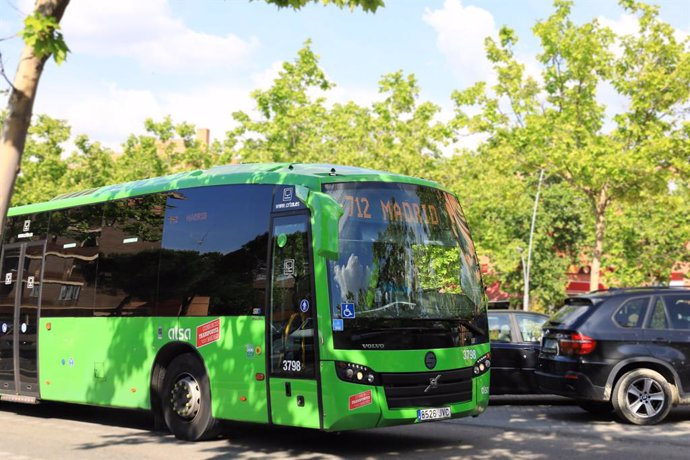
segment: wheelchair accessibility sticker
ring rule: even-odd
[[[341,306],[341,317],[344,319],[354,319],[355,317],[355,305],[352,303],[342,303]]]

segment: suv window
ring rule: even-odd
[[[522,340],[525,342],[540,342],[542,335],[542,327],[546,318],[538,316],[523,314],[516,314],[516,318],[518,323],[518,327],[522,336]]]
[[[554,326],[560,326],[566,328],[572,327],[577,320],[588,312],[592,306],[592,303],[586,299],[568,299],[567,303],[559,310],[550,317],[547,324]]]
[[[671,329],[690,329],[690,295],[686,294],[677,294],[675,295],[668,295],[664,296],[664,300],[668,309]]]
[[[642,325],[649,303],[649,297],[642,297],[629,300],[622,305],[614,314],[614,320],[619,326],[627,328],[638,328]]]
[[[507,315],[493,315],[489,314],[488,319],[490,340],[496,342],[512,342],[512,337],[510,323],[510,317]]]
[[[653,329],[668,329],[668,322],[663,300],[658,297],[654,305],[650,321],[650,327]]]

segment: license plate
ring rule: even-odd
[[[449,418],[451,417],[451,412],[450,407],[445,407],[441,408],[419,409],[418,414],[417,421],[426,421],[442,419]]]
[[[546,353],[558,354],[558,341],[554,339],[550,338],[546,338],[542,347],[542,351]]]

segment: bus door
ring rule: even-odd
[[[272,221],[270,308],[267,336],[269,365],[268,370],[271,421],[275,424],[314,428],[319,428],[321,424],[317,358],[315,302],[309,224],[309,215],[305,213],[275,216]]]
[[[0,266],[2,270],[0,277],[0,394],[33,398],[39,397],[37,362],[38,313],[45,246],[45,242],[5,244],[0,255]]]

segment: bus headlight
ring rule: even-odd
[[[335,364],[337,374],[340,379],[347,382],[370,385],[380,385],[380,378],[378,374],[369,368],[365,366],[357,364],[338,361],[336,361]]]
[[[475,377],[482,375],[490,369],[491,365],[490,356],[489,352],[478,359],[475,363],[473,368],[473,372]]]

